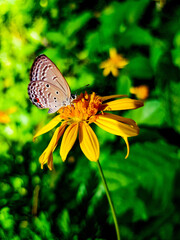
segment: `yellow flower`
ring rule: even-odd
[[[157,2],[156,3],[157,10],[161,10],[164,6],[166,4],[166,0],[153,0]]]
[[[10,117],[8,116],[16,111],[16,108],[13,107],[5,111],[0,111],[0,123],[2,123],[6,124],[10,122]]]
[[[2,111],[0,111],[0,123],[5,123],[6,124],[10,122],[10,120],[9,116],[6,112]]]
[[[109,96],[101,97],[94,93],[90,94],[85,93],[81,93],[73,103],[73,105],[64,107],[58,110],[58,115],[52,119],[49,123],[36,133],[34,139],[40,135],[44,134],[52,129],[60,123],[62,124],[58,127],[57,127],[50,142],[48,146],[42,154],[39,159],[42,168],[46,162],[51,171],[53,167],[53,152],[58,144],[59,138],[63,135],[61,144],[60,149],[60,155],[63,161],[65,161],[69,152],[73,146],[78,136],[81,150],[90,161],[98,161],[100,152],[98,139],[94,132],[90,126],[91,123],[94,123],[101,128],[110,133],[123,137],[126,143],[127,147],[127,152],[126,159],[129,154],[129,150],[128,137],[135,136],[139,134],[139,128],[133,120],[109,113],[104,112],[109,111],[131,109],[135,109],[144,105],[140,100],[135,100],[127,98],[123,95],[113,95]],[[122,98],[117,100],[109,101],[114,98]]]
[[[116,49],[112,48],[111,50],[110,48],[109,55],[110,53],[110,58],[100,64],[100,68],[101,68],[105,69],[103,71],[103,75],[106,76],[110,74],[111,72],[113,76],[117,77],[119,73],[118,69],[122,69],[123,68],[128,64],[128,60],[124,58],[123,57],[122,55],[118,54],[117,53]]]
[[[149,94],[149,90],[148,86],[144,85],[142,85],[135,87],[131,87],[130,89],[130,93],[135,94],[138,99],[144,100],[148,98]]]

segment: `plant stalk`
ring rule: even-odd
[[[114,207],[112,200],[110,196],[109,190],[104,176],[99,160],[97,162],[98,167],[101,177],[102,180],[105,188],[106,194],[111,210],[113,218],[116,231],[117,236],[117,240],[120,240],[120,234],[118,225],[117,218]]]

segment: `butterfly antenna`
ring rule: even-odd
[[[80,88],[75,91],[75,94],[72,95],[76,96],[77,94],[77,92],[90,86],[90,84],[88,84]]]
[[[76,94],[77,92],[78,91],[86,88],[91,85],[89,84],[86,85],[76,90]]]

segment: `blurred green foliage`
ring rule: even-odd
[[[180,119],[180,33],[178,21],[180,17],[180,5],[174,1],[167,0],[163,7],[157,1],[147,0],[128,0],[120,1],[100,0],[96,1],[20,0],[0,0],[0,138],[0,239],[9,239],[13,240],[26,239],[99,240],[105,239],[109,240],[116,239],[114,226],[103,186],[99,178],[96,164],[89,162],[81,152],[77,142],[73,148],[66,162],[62,163],[57,149],[54,154],[54,164],[55,168],[51,173],[46,167],[41,171],[38,159],[50,140],[52,132],[46,134],[33,144],[32,140],[33,134],[52,118],[45,110],[41,110],[32,105],[28,98],[27,87],[29,80],[29,71],[33,61],[37,55],[44,53],[59,67],[73,91],[89,83],[90,87],[87,91],[95,91],[98,95],[125,94],[130,95],[130,87],[134,86],[145,85],[149,87],[149,95],[144,107],[136,110],[119,113],[135,120],[141,128],[140,135],[130,139],[130,156],[125,161],[126,150],[123,140],[100,129],[95,129],[100,142],[101,150],[100,160],[114,203],[118,218],[122,239],[145,239],[158,240],[180,239],[180,217],[179,208],[180,192],[179,188],[180,172],[179,165],[180,153],[179,149]],[[109,49],[113,47],[129,60],[129,64],[122,70],[117,78],[111,75],[104,77],[98,65],[109,57]]]

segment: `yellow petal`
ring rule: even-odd
[[[66,122],[65,124],[63,124],[59,127],[56,129],[50,142],[47,148],[46,147],[47,151],[47,154],[49,154],[49,153],[54,151],[58,143],[59,139],[62,135],[64,132],[66,126],[67,126]]]
[[[111,96],[106,96],[100,97],[102,101],[103,102],[110,99],[115,98],[120,98],[127,97],[127,95],[109,95]]]
[[[46,152],[45,152],[40,156],[39,161],[41,165],[41,169],[43,169],[43,165],[47,163],[49,170],[52,170],[53,168],[53,155],[51,151],[50,155],[47,157],[49,158],[45,157]]]
[[[114,58],[117,57],[118,53],[117,55],[117,52],[115,48],[111,48],[109,51],[110,58]]]
[[[57,124],[61,122],[61,119],[59,114],[58,116],[54,117],[51,121],[38,131],[33,138],[33,140],[34,142],[36,138],[41,135],[49,131],[54,128]]]
[[[110,74],[110,68],[108,67],[103,70],[103,75],[106,76]]]
[[[148,99],[149,94],[149,90],[148,86],[144,85],[142,85],[135,87],[131,87],[130,89],[130,93],[135,94],[138,99],[145,100],[147,97]]]
[[[62,161],[65,161],[67,156],[69,152],[73,146],[77,137],[78,129],[78,123],[74,123],[70,125],[66,130],[63,136],[63,137],[60,149],[60,155],[62,159]]]
[[[99,142],[96,135],[92,129],[87,123],[83,122],[81,122],[79,128],[79,140],[81,149],[87,158],[91,161],[97,161],[99,158],[100,151],[99,150]]]
[[[129,63],[127,59],[126,61],[126,59],[122,57],[123,58],[119,60],[116,66],[119,68],[123,68]]]
[[[44,157],[46,152],[46,149],[41,155],[39,158],[39,162],[41,165],[41,169],[43,169],[43,165],[47,162],[48,159]]]
[[[43,168],[43,165],[48,162],[48,166],[50,170],[52,170],[53,160],[52,153],[55,149],[58,143],[59,139],[62,135],[64,131],[67,124],[65,124],[67,123],[63,124],[59,127],[56,129],[50,142],[48,146],[44,151],[41,156],[40,155],[39,161],[41,164],[41,168]]]
[[[137,127],[139,129],[137,126],[136,122],[133,120],[129,118],[127,118],[113,114],[109,113],[102,112],[104,113],[101,114],[107,118],[113,119],[118,121],[121,122],[125,123],[126,124],[131,125],[136,128]]]
[[[96,119],[94,123],[96,124],[100,127],[106,131],[115,135],[117,135],[121,136],[125,138],[125,137],[129,137],[138,135],[139,131],[139,128],[132,125],[128,125],[124,123],[118,121],[105,116],[106,115],[99,115],[97,119]]]
[[[128,98],[123,98],[125,99],[120,99],[112,101],[102,104],[103,111],[109,111],[122,110],[135,109],[143,106],[144,105],[142,101],[138,100],[136,100]]]
[[[99,66],[101,68],[105,68],[109,67],[109,59],[107,60],[102,62]]]
[[[10,122],[10,118],[6,112],[0,111],[0,123],[5,123],[5,124]]]
[[[112,67],[111,70],[113,76],[116,77],[119,75],[119,72],[117,68],[116,67]]]

